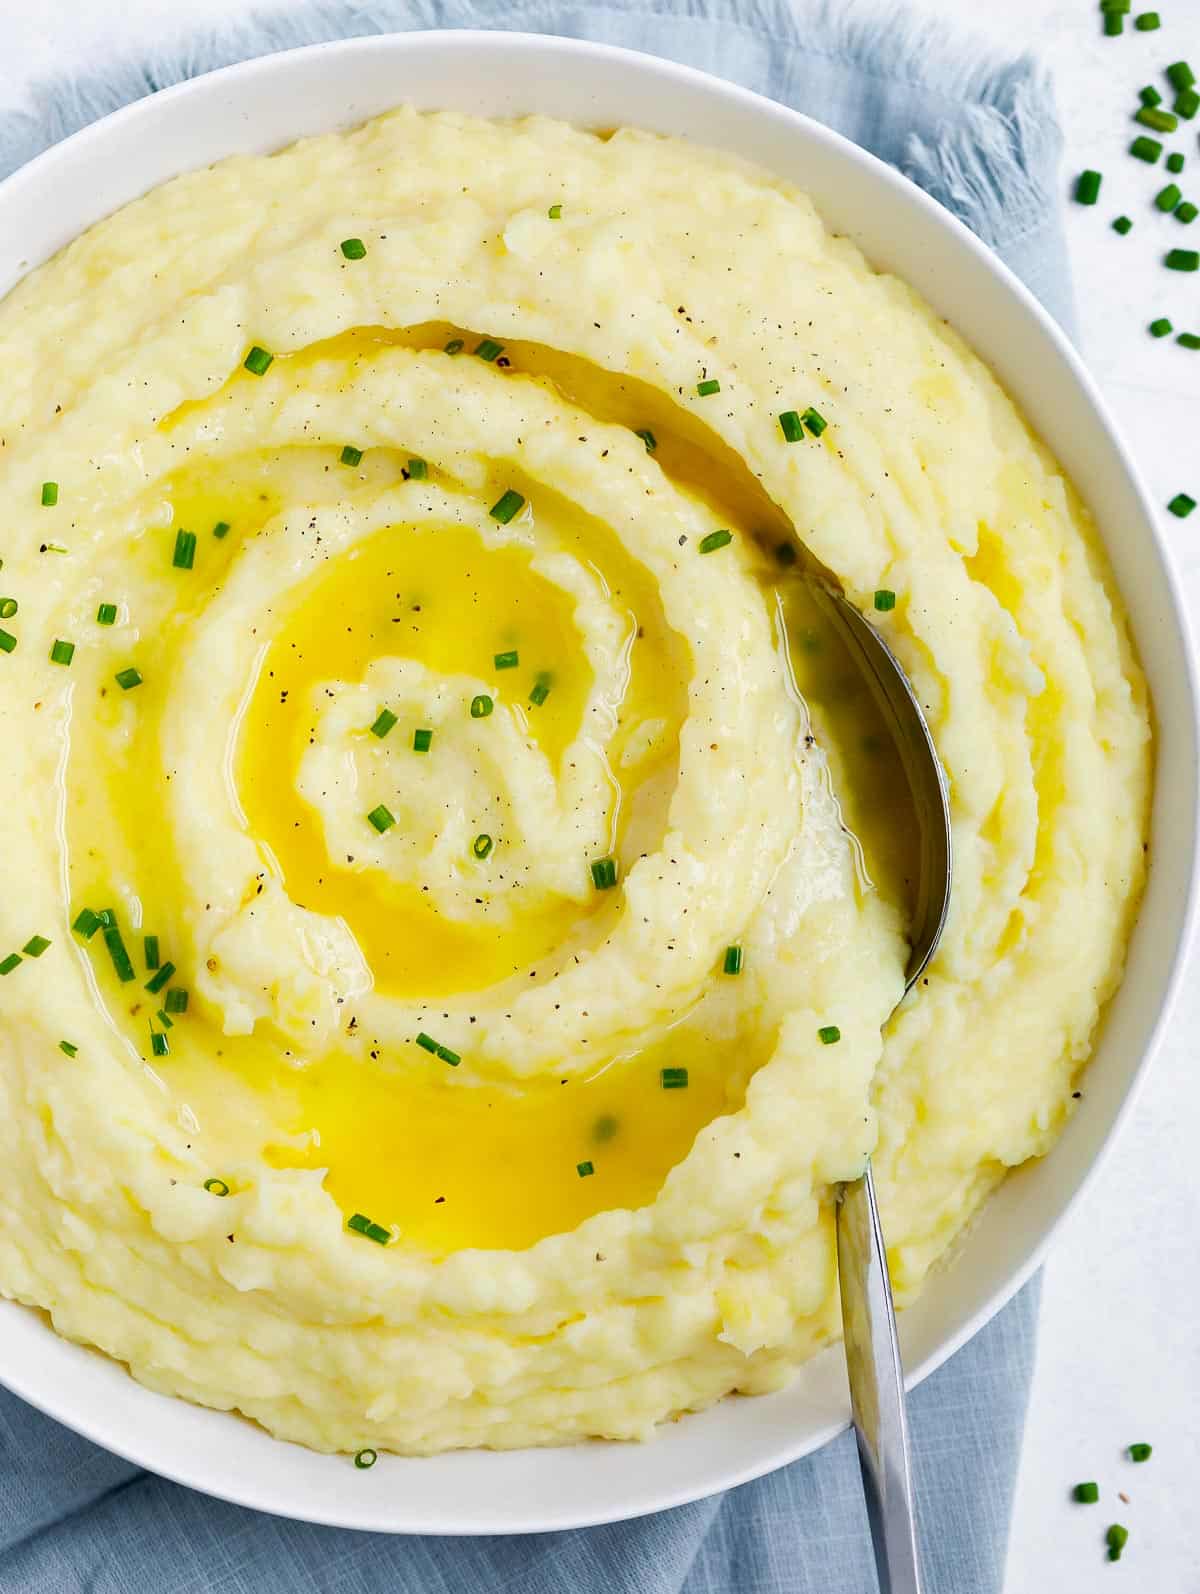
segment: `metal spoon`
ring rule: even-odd
[[[922,1584],[916,1530],[904,1386],[893,1299],[869,1159],[862,1177],[841,1186],[836,1207],[837,1245],[845,1346],[854,1425],[881,1594],[921,1594]],[[943,773],[925,719],[905,673],[877,630],[837,591],[823,585],[817,591],[818,602],[854,656],[895,739],[910,790],[918,827],[919,873],[910,958],[906,971],[906,995],[933,956],[945,925],[951,890],[952,850],[948,799]]]

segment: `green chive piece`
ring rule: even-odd
[[[562,213],[562,203],[555,203],[548,208],[548,218],[554,220],[561,219]]]
[[[126,949],[118,926],[114,923],[104,925],[103,937],[119,981],[126,983],[133,981],[136,977],[134,969]]]
[[[549,682],[540,679],[531,690],[529,698],[530,703],[535,706],[542,706],[548,698],[551,689]]]
[[[231,523],[224,521],[218,521],[214,526],[212,530],[213,536],[219,540],[223,540],[228,534],[231,529]]]
[[[1129,153],[1135,157],[1149,164],[1153,164],[1157,162],[1162,152],[1163,147],[1161,143],[1143,135],[1135,138],[1129,146]]]
[[[594,1175],[594,1165],[589,1159],[578,1163],[576,1166],[577,1175],[582,1178]]]
[[[152,971],[158,969],[161,961],[160,956],[159,939],[157,935],[145,935],[144,940],[144,960],[147,971]]]
[[[1194,272],[1200,269],[1200,252],[1193,250],[1171,249],[1165,258],[1165,263],[1168,269],[1187,272]]]
[[[106,926],[114,926],[117,922],[115,910],[107,907],[98,914],[98,918],[101,925]]]
[[[879,589],[875,591],[873,600],[875,610],[879,612],[889,612],[895,609],[896,601],[896,593],[889,589]]]
[[[415,752],[425,753],[430,750],[433,737],[433,730],[428,728],[419,728],[414,731],[412,747]]]
[[[494,655],[493,662],[496,670],[501,670],[518,667],[519,662],[519,651],[514,649]]]
[[[1155,320],[1149,324],[1149,330],[1152,336],[1159,338],[1169,335],[1173,330],[1173,323],[1167,318],[1163,317]]]
[[[607,890],[615,886],[617,881],[617,863],[611,856],[591,862],[590,870],[595,888],[599,890]]]
[[[353,1459],[355,1467],[360,1470],[367,1470],[374,1466],[378,1458],[377,1453],[373,1448],[366,1447],[356,1452]]]
[[[442,1045],[438,1045],[435,1055],[450,1066],[457,1067],[461,1062],[461,1055]]]
[[[812,435],[818,437],[826,430],[828,423],[820,413],[810,406],[803,413],[801,417],[805,426]]]
[[[1190,350],[1195,350],[1200,349],[1200,335],[1185,332],[1179,335],[1176,342],[1183,347]]]
[[[423,1049],[431,1053],[436,1054],[438,1049],[438,1043],[425,1032],[419,1032],[416,1038],[416,1044]]]
[[[494,362],[504,350],[504,345],[490,338],[484,338],[473,351],[475,355],[488,362]]]
[[[346,466],[355,467],[361,463],[363,456],[363,451],[350,445],[343,445],[339,457],[340,463]]]
[[[1174,114],[1157,107],[1142,106],[1135,114],[1134,120],[1158,132],[1171,133],[1177,130],[1179,118]]]
[[[489,512],[492,518],[503,524],[508,524],[524,506],[525,500],[520,494],[509,488],[492,507]]]
[[[86,940],[90,940],[101,926],[102,921],[91,909],[85,908],[80,911],[72,925],[72,929]]]
[[[194,566],[197,538],[195,533],[181,529],[177,532],[172,561],[173,567],[185,570],[191,570]]]
[[[732,532],[727,529],[719,529],[708,534],[700,540],[698,547],[700,554],[706,554],[719,549],[730,544],[733,539]]]
[[[823,1045],[830,1045],[839,1042],[841,1038],[841,1030],[836,1026],[826,1026],[818,1029],[818,1036]]]
[[[1173,108],[1177,115],[1186,120],[1193,120],[1200,108],[1200,98],[1195,89],[1190,88],[1180,92],[1176,97],[1173,104]]]
[[[58,502],[59,488],[57,482],[47,481],[42,483],[41,492],[41,504],[46,507],[55,507]]]
[[[1142,1463],[1150,1459],[1152,1452],[1152,1446],[1148,1443],[1141,1442],[1132,1444],[1128,1448],[1129,1457],[1133,1462]]]
[[[395,817],[385,805],[380,804],[366,815],[368,821],[381,835],[397,823]]]
[[[150,980],[146,982],[144,989],[151,994],[156,994],[167,985],[176,971],[175,965],[168,960],[156,969]]]
[[[654,433],[648,429],[639,429],[635,433],[643,442],[648,453],[653,453],[657,447],[657,441]]]
[[[389,1231],[360,1213],[355,1213],[347,1222],[348,1228],[382,1245],[390,1243],[392,1237]]]
[[[1106,1542],[1108,1546],[1108,1560],[1113,1561],[1119,1560],[1128,1540],[1128,1531],[1122,1524],[1112,1524],[1108,1529],[1106,1535]]]
[[[1149,85],[1139,90],[1139,98],[1143,106],[1152,108],[1161,105],[1163,96],[1155,87]]]
[[[1123,215],[1114,219],[1112,223],[1112,227],[1114,231],[1123,236],[1127,234],[1132,230],[1133,222],[1129,217]]]
[[[10,597],[0,598],[0,619],[8,619],[13,617],[18,611],[19,606],[17,600]]]
[[[371,1220],[362,1214],[356,1213],[347,1220],[347,1228],[355,1232],[364,1233]]]
[[[444,347],[444,352],[451,356],[457,355],[464,348],[464,340],[457,338],[448,341]]]
[[[698,382],[696,391],[699,396],[710,396],[720,392],[720,382],[716,379],[707,379]]]
[[[78,1052],[78,1045],[62,1039],[59,1043],[59,1048],[68,1058],[74,1058]]]
[[[1091,1481],[1078,1483],[1073,1490],[1073,1497],[1076,1502],[1084,1504],[1093,1504],[1099,1501],[1099,1492],[1098,1483]]]
[[[778,419],[783,436],[787,442],[794,443],[803,439],[805,435],[803,424],[799,413],[793,410],[779,414]]]
[[[413,480],[423,480],[428,478],[428,464],[423,458],[415,457],[409,459],[407,463],[407,470],[409,478]]]
[[[143,678],[138,670],[134,667],[128,667],[117,673],[115,679],[122,689],[128,691],[142,684]]]
[[[470,706],[470,716],[476,719],[488,717],[492,714],[494,706],[493,698],[485,694],[478,694],[472,698]]]
[[[273,362],[274,356],[259,345],[253,345],[249,351],[243,363],[245,369],[258,376],[263,376]]]
[[[1183,197],[1179,186],[1171,182],[1158,192],[1154,198],[1154,204],[1161,212],[1168,213],[1173,212]]]
[[[1103,20],[1103,31],[1105,36],[1113,37],[1122,35],[1124,30],[1124,14],[1105,10]]]
[[[169,1042],[167,1034],[151,1029],[151,1041],[152,1055],[159,1057],[169,1055]]]
[[[1136,30],[1144,32],[1157,31],[1161,24],[1159,14],[1155,12],[1148,12],[1137,15],[1134,24]]]
[[[157,1010],[156,1015],[162,1028],[167,1029],[174,1027],[173,1022],[164,1009],[161,1008]]]
[[[75,643],[61,639],[56,639],[53,643],[49,655],[51,662],[70,667],[75,649]]]
[[[230,1188],[227,1182],[218,1177],[211,1177],[204,1182],[203,1188],[208,1192],[220,1197],[229,1196]]]
[[[189,1003],[189,993],[186,988],[175,987],[167,991],[164,1005],[165,1013],[178,1015],[187,1011]]]
[[[1180,492],[1167,505],[1168,510],[1178,518],[1186,518],[1196,509],[1196,500],[1186,493]]]
[[[98,607],[96,617],[96,623],[106,626],[112,626],[117,620],[117,604],[106,602],[102,602]]]
[[[1183,224],[1188,225],[1195,221],[1196,217],[1200,212],[1196,204],[1190,201],[1183,201],[1176,209],[1174,213],[1176,220]]]
[[[1194,87],[1196,83],[1196,77],[1187,61],[1181,60],[1169,65],[1165,70],[1165,74],[1172,86],[1181,91]]]
[[[23,960],[19,954],[14,952],[9,954],[0,961],[0,976],[6,976],[19,966]]]
[[[32,958],[38,958],[52,945],[51,941],[39,934],[35,934],[21,949],[24,954]]]
[[[0,627],[0,650],[10,654],[15,648],[17,644],[17,638],[13,635]]]
[[[486,833],[480,833],[475,838],[472,844],[472,851],[475,858],[479,860],[484,860],[490,855],[494,845],[492,837]]]
[[[726,975],[735,976],[741,974],[743,963],[743,948],[739,945],[731,945],[726,948],[723,964],[723,971]]]
[[[370,733],[380,739],[384,739],[397,722],[397,716],[389,710],[385,708],[380,710],[379,714],[370,727]]]
[[[341,252],[346,259],[356,261],[365,257],[366,249],[362,239],[353,236],[342,241],[340,245]]]
[[[688,1088],[688,1070],[684,1067],[665,1067],[660,1070],[660,1084],[663,1089],[675,1089]]]

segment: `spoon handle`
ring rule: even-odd
[[[881,1594],[921,1594],[922,1584],[917,1546],[904,1387],[893,1301],[871,1170],[869,1161],[863,1177],[843,1185],[835,1214],[844,1336],[854,1424]]]

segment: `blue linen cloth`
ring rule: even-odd
[[[852,1437],[845,1434],[813,1456],[725,1495],[630,1523],[550,1535],[466,1540],[375,1535],[289,1522],[206,1498],[110,1455],[0,1390],[0,1594],[525,1594],[873,1594],[876,1583]],[[1071,302],[1055,175],[1060,142],[1049,85],[1030,58],[995,60],[975,42],[892,6],[801,0],[514,0],[313,0],[147,52],[138,62],[113,61],[84,79],[31,84],[28,109],[0,118],[0,177],[55,141],[125,102],[231,61],[318,39],[426,27],[487,27],[582,36],[672,57],[755,89],[820,119],[899,167],[971,226],[1069,327]],[[1037,1280],[911,1397],[911,1417],[928,1594],[999,1594],[1034,1349]]]

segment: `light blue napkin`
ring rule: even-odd
[[[371,1535],[291,1523],[212,1500],[137,1470],[0,1391],[0,1592],[10,1594],[518,1594],[874,1594],[876,1585],[853,1443],[848,1434],[806,1460],[719,1497],[628,1524],[534,1537],[458,1540]],[[779,0],[659,0],[629,4],[559,0],[318,0],[146,54],[138,63],[114,62],[84,80],[32,85],[32,111],[0,119],[0,176],[68,133],[130,100],[230,61],[317,39],[421,27],[489,27],[560,33],[634,47],[708,69],[817,117],[899,167],[960,216],[1015,269],[1055,315],[1071,325],[1070,289],[1056,193],[1059,138],[1048,82],[1028,58],[997,62],[974,44],[894,7]],[[998,1594],[1033,1356],[1037,1281],[914,1394],[911,1412],[928,1594]]]

